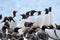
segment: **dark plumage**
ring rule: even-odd
[[[7,22],[5,21],[10,19],[8,17],[4,17],[3,21],[1,22]]]
[[[26,15],[29,16],[29,12],[26,12]]]
[[[6,32],[7,26],[5,24],[2,28],[2,31]]]
[[[24,25],[26,27],[28,27],[28,22],[25,22]]]
[[[13,19],[16,15],[16,12],[18,11],[13,11]]]
[[[49,12],[52,12],[52,7],[49,7]]]
[[[48,29],[53,29],[54,28],[53,25],[47,26],[50,28]]]
[[[2,18],[2,14],[0,14],[0,21]]]
[[[8,19],[9,17],[9,22],[11,22],[11,21],[15,22],[13,18],[14,17],[9,16]]]
[[[46,15],[47,13],[48,15],[49,11],[46,7],[45,12]]]
[[[36,31],[36,30],[41,27],[38,26],[36,27],[32,27],[32,29]]]
[[[54,24],[56,25],[56,29],[60,30],[60,25]]]
[[[38,28],[40,27],[34,27],[32,26],[29,30],[28,32],[29,34],[36,33]]]
[[[30,27],[35,23],[30,22],[29,21],[28,27]]]
[[[22,29],[17,27],[15,29],[14,27],[14,32],[18,32],[19,29]]]
[[[45,31],[43,32],[38,32],[37,35],[37,39],[40,40],[48,40],[48,35]]]
[[[19,35],[21,36],[17,38],[19,38],[19,40],[24,40],[23,35]]]
[[[2,32],[0,32],[0,39],[2,39],[3,35],[2,36]]]
[[[29,22],[25,22],[24,25],[26,27],[30,27],[35,23]]]
[[[26,17],[27,19],[30,15],[29,12],[26,12]]]
[[[9,22],[14,21],[15,22],[13,18],[14,17],[8,16],[10,17],[4,17],[3,21],[1,22],[6,22],[7,19]]]
[[[26,19],[30,16],[34,16],[33,15],[36,11],[35,10],[31,10],[31,11],[26,12],[26,14],[21,14],[22,18],[22,19]]]
[[[44,26],[43,25],[41,29],[42,29],[44,32],[47,27],[46,25],[45,25]]]
[[[30,34],[35,33],[35,29],[30,29],[28,33]]]
[[[38,16],[41,15],[41,11],[38,11]]]
[[[9,29],[10,26],[8,22],[5,22],[4,25],[6,25]]]
[[[21,14],[22,18],[22,19],[26,19],[26,14]]]
[[[23,40],[25,39],[21,37],[19,40]]]
[[[38,12],[34,10],[31,10],[30,12],[30,16],[33,16],[35,12]]]
[[[25,27],[23,34],[24,36],[24,38],[29,31],[30,29],[30,27]]]
[[[55,22],[56,28],[56,29],[60,30],[60,25],[57,25]]]

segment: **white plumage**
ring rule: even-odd
[[[48,25],[46,26],[53,25],[55,29],[56,27],[53,21],[53,17],[50,13],[42,16],[41,14],[40,16],[36,18],[36,21],[34,25],[36,26],[40,26],[41,29],[43,25]]]

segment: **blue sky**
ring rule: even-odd
[[[34,9],[35,10],[39,10],[44,11],[44,9],[50,7],[51,5],[52,9],[52,14],[54,17],[54,21],[56,24],[60,24],[60,0],[0,0],[0,14],[3,14],[3,18],[5,16],[11,16],[13,11],[14,10],[18,11],[17,14],[18,16],[15,17],[19,19],[21,18],[20,14],[25,13],[30,10]]]

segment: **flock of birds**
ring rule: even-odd
[[[25,13],[26,14],[21,14],[22,18],[20,21],[21,22],[17,24],[20,24],[18,28],[17,26],[13,28],[12,26],[12,29],[10,24],[9,24],[12,20],[15,24],[15,22],[14,18],[18,15],[16,15],[17,11],[13,11],[13,18],[12,16],[6,17],[8,16],[4,17],[3,21],[2,18],[2,14],[0,14],[0,20],[2,20],[1,24],[2,23],[4,23],[1,30],[0,31],[0,39],[3,40],[49,40],[49,38],[53,39],[54,40],[60,40],[60,39],[57,34],[56,31],[57,28],[59,31],[60,27],[60,26],[54,23],[53,21],[53,17],[51,13],[52,11],[52,7],[47,8],[45,9],[45,13],[42,17],[41,11],[39,11],[31,10]],[[55,34],[56,38],[55,38],[51,36],[46,32],[45,33],[45,29],[53,29]],[[33,14],[38,14],[36,16]]]

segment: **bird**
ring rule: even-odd
[[[7,16],[5,17],[4,18],[2,22],[6,22],[7,19],[9,22],[9,18]]]
[[[25,27],[25,29],[23,31],[23,35],[25,38],[30,29],[30,27]]]
[[[22,19],[26,19],[26,14],[21,14],[22,18]]]
[[[29,12],[30,11],[26,12],[26,18],[28,18],[30,16]]]
[[[38,16],[41,15],[41,11],[36,11],[38,12]]]
[[[44,24],[48,23],[48,25],[51,25],[49,26],[50,28],[54,29],[55,36],[57,37],[58,40],[58,37],[56,33],[56,26],[55,23],[53,22],[53,16],[51,15],[51,13],[48,12],[51,12],[51,7],[49,7],[49,9],[46,8],[45,10],[46,12],[45,12],[45,21]],[[45,23],[45,22],[47,22]],[[47,20],[47,21],[46,20]]]
[[[41,27],[37,27],[33,26],[35,27],[32,26],[29,30],[28,34],[29,33],[30,34],[35,33],[39,30],[36,30]]]
[[[18,28],[20,27],[15,27],[13,31],[13,37],[17,39],[20,37],[22,37],[22,33],[23,33],[21,28],[23,27]]]
[[[45,25],[43,25],[41,29],[41,30],[45,31],[45,29],[49,28]]]
[[[33,22],[29,22],[28,27],[31,27],[34,23]]]
[[[2,28],[2,32],[6,33],[7,26],[5,25],[3,25]]]
[[[3,24],[7,26],[7,28],[10,28],[10,25],[7,19],[6,22]]]
[[[49,12],[48,8],[45,9],[45,14],[48,14]]]
[[[11,22],[11,21],[15,22],[15,21],[12,16],[7,17],[9,18],[9,22]]]
[[[49,7],[49,12],[52,12],[52,7]]]
[[[24,25],[26,27],[30,27],[35,23],[29,22],[25,22]]]
[[[29,16],[29,12],[30,11],[26,12],[26,15]]]
[[[25,22],[24,25],[26,27],[28,27],[28,22]]]
[[[34,10],[30,10],[29,13],[30,11],[30,16],[33,16],[35,12],[38,12]]]
[[[13,19],[16,15],[17,11],[13,11]]]
[[[15,29],[14,27],[14,32],[18,32],[19,28],[20,29],[22,28],[17,27]]]

